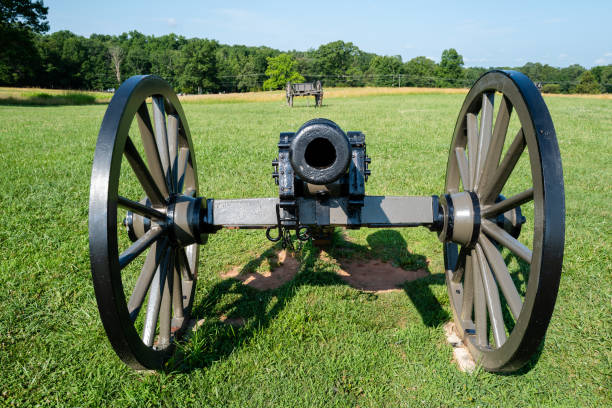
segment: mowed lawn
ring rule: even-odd
[[[113,353],[100,321],[91,281],[88,248],[88,191],[93,152],[105,105],[36,107],[0,106],[0,406],[361,406],[612,406],[612,100],[546,97],[558,134],[565,175],[567,218],[565,259],[558,301],[541,353],[523,370],[513,375],[497,375],[478,370],[472,374],[461,373],[452,361],[452,350],[445,340],[443,326],[451,317],[443,275],[442,249],[436,235],[423,228],[349,231],[339,236],[331,257],[320,258],[310,245],[303,248],[301,269],[294,279],[277,290],[260,292],[220,275],[237,266],[247,270],[266,270],[273,247],[261,231],[220,231],[202,249],[194,313],[201,325],[181,348],[182,358],[171,361],[165,373],[138,373],[126,367]],[[264,197],[278,195],[271,174],[279,131],[295,131],[305,120],[322,116],[336,121],[343,129],[365,131],[372,175],[365,188],[369,195],[441,195],[452,132],[464,95],[426,94],[326,98],[322,109],[314,109],[313,100],[297,99],[293,110],[279,101],[242,103],[184,103],[196,150],[201,195],[219,198]],[[404,285],[400,291],[379,294],[363,292],[350,287],[337,277],[333,256],[384,260],[408,269],[425,267],[431,276]],[[221,316],[245,322],[235,327],[220,320]]]

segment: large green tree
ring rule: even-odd
[[[357,46],[350,42],[337,41],[322,45],[313,53],[315,74],[324,80],[325,85],[334,86],[345,85],[347,82],[347,71],[359,61],[361,52]],[[369,60],[368,65],[362,66],[361,71],[366,71],[369,67]]]
[[[274,57],[268,57],[267,59],[268,65],[265,74],[269,77],[265,81],[263,85],[264,90],[282,89],[288,82],[304,82],[305,80],[303,76],[296,71],[297,63],[287,52]]]
[[[572,93],[591,94],[597,94],[601,93],[600,85],[597,81],[595,76],[593,75],[591,71],[586,71],[581,74],[578,80],[578,84],[574,88]]]
[[[419,56],[414,58],[413,58],[404,64],[404,71],[407,77],[406,80],[406,85],[410,86],[425,87],[431,87],[436,85],[436,73],[437,65],[434,61],[424,56]]]
[[[605,66],[596,66],[591,69],[591,71],[595,77],[602,87],[603,91],[608,93],[612,92],[612,65]]]
[[[46,17],[48,10],[41,0],[34,1],[30,0],[1,0],[0,5],[0,38],[2,42],[0,49],[0,84],[22,85],[32,81],[41,63],[39,54],[35,44],[36,35],[48,31],[49,27]]]
[[[375,56],[371,61],[368,73],[372,84],[378,86],[397,86],[399,83],[399,76],[402,71],[402,64],[401,57],[397,56],[392,57],[388,56]]]
[[[205,39],[191,39],[181,48],[181,69],[178,82],[180,90],[187,93],[208,93],[215,92],[219,89],[217,68],[215,55],[218,45],[217,41]]]
[[[463,57],[453,48],[445,49],[442,53],[439,68],[439,86],[448,87],[457,87],[464,86],[463,75],[463,63],[464,65]]]

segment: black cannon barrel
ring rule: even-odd
[[[303,180],[314,185],[324,185],[334,182],[347,172],[351,157],[351,147],[347,136],[337,124],[330,120],[322,118],[307,121],[296,133],[290,145],[290,161],[295,173]]]

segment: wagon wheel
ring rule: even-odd
[[[286,97],[288,106],[292,106],[292,102],[290,98],[292,97],[291,87],[291,83],[289,81],[286,85]]]
[[[195,290],[199,249],[198,243],[205,243],[206,236],[193,228],[194,222],[185,217],[197,217],[206,203],[198,196],[198,184],[194,150],[185,116],[176,95],[165,81],[156,76],[137,76],[129,79],[117,90],[106,111],[98,137],[93,164],[90,193],[89,226],[90,255],[93,280],[100,315],[109,340],[119,357],[127,364],[136,369],[159,369],[173,351],[174,340],[183,331],[189,318]],[[152,119],[149,111],[148,97],[151,101]],[[124,214],[126,231],[121,225]]]
[[[448,293],[457,329],[475,359],[488,371],[513,371],[523,366],[537,350],[543,339],[553,311],[560,279],[564,246],[564,189],[560,155],[552,120],[539,91],[525,75],[512,71],[493,71],[482,76],[474,85],[468,94],[461,110],[454,133],[447,167],[445,195],[442,201],[444,212],[444,225],[440,238],[443,242]]]

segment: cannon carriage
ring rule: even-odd
[[[234,199],[205,197],[199,189],[196,157],[187,120],[176,95],[165,81],[155,76],[132,77],[120,87],[109,104],[100,129],[92,168],[89,215],[90,256],[94,287],[100,315],[111,345],[124,362],[135,369],[159,369],[172,354],[175,341],[186,329],[192,307],[198,272],[199,247],[220,228],[263,228],[268,239],[288,245],[294,240],[316,239],[316,234],[337,227],[354,228],[425,227],[435,233],[443,248],[446,282],[455,324],[472,355],[487,371],[514,371],[524,365],[540,346],[552,315],[560,279],[564,246],[564,190],[560,154],[552,119],[538,90],[525,75],[512,71],[492,71],[483,75],[467,94],[452,136],[444,186],[426,196],[367,196],[364,189],[370,174],[365,135],[359,131],[346,132],[329,119],[313,119],[295,131],[280,133],[273,177],[279,192],[278,197]],[[120,179],[127,175],[137,178],[139,189],[120,190]],[[521,172],[521,189],[515,192],[507,188],[508,180],[514,172]],[[142,144],[137,147],[132,139],[138,133]]]
[[[311,95],[315,97],[315,107],[319,107],[322,106],[323,95],[323,91],[321,81],[317,80],[316,82],[302,83],[294,83],[288,82],[286,85],[286,98],[288,106],[293,107],[293,98],[296,96],[311,96]]]

